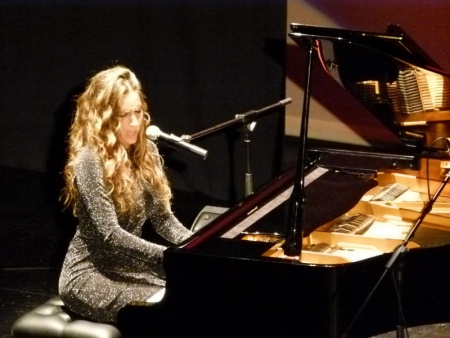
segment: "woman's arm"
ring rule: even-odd
[[[192,232],[182,225],[179,221],[174,215],[171,210],[162,210],[164,211],[154,212],[149,214],[150,219],[153,227],[157,233],[170,242],[177,244],[181,243],[185,239],[191,236]],[[159,161],[159,152],[157,147],[152,141],[148,140],[147,144],[151,153],[158,159],[158,169],[163,171],[163,167],[161,161]]]
[[[122,228],[119,224],[115,208],[111,198],[107,193],[107,190],[104,182],[102,165],[97,155],[90,149],[85,148],[80,154],[75,169],[76,182],[82,202],[85,206],[90,219],[90,223],[94,228],[96,235],[101,237],[102,243],[134,258],[152,263],[157,263],[161,261],[165,247],[157,244],[146,241],[130,233]]]
[[[150,215],[150,219],[153,227],[157,233],[167,240],[175,244],[179,244],[185,239],[191,236],[192,232],[182,225],[179,221],[173,214],[170,210],[168,212]]]

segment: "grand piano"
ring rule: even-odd
[[[450,322],[450,269],[446,266],[450,260],[450,189],[441,183],[449,170],[450,104],[450,75],[443,70],[398,26],[389,25],[386,34],[292,24],[289,35],[301,48],[312,49],[313,61],[323,73],[335,80],[393,135],[395,143],[385,147],[350,145],[309,139],[300,146],[306,149],[306,156],[297,166],[282,173],[199,230],[181,245],[167,249],[163,255],[167,281],[166,293],[159,303],[131,303],[119,312],[118,326],[125,337],[139,337],[146,332],[153,337],[366,337],[393,330],[400,336],[411,326]],[[286,253],[287,234],[292,233],[292,199],[296,197],[292,189],[300,178],[305,199],[297,242],[299,253]],[[439,187],[443,187],[432,208],[422,220],[402,253],[392,262],[394,252],[402,245],[433,194]],[[302,177],[298,176],[298,166],[302,166]]]

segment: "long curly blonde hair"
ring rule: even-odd
[[[75,182],[74,166],[78,155],[82,148],[88,147],[96,151],[104,167],[104,178],[108,193],[112,198],[118,213],[125,213],[133,209],[135,205],[135,194],[139,187],[138,181],[142,182],[147,189],[151,188],[152,195],[160,207],[168,209],[170,207],[171,193],[167,179],[162,168],[163,161],[155,149],[150,148],[144,131],[151,121],[148,113],[141,124],[137,142],[127,149],[119,142],[117,134],[120,129],[119,108],[119,100],[125,95],[133,91],[139,94],[142,104],[142,109],[146,112],[148,108],[140,82],[132,71],[122,66],[116,66],[100,72],[91,78],[84,92],[77,99],[77,110],[69,134],[69,146],[68,161],[64,169],[65,188],[63,189],[61,198],[65,206],[72,206],[75,214],[78,192]]]

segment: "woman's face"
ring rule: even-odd
[[[131,92],[125,95],[120,99],[118,104],[119,108],[119,118],[121,126],[118,132],[118,140],[125,148],[129,148],[129,146],[136,143],[138,138],[139,132],[143,118],[144,112],[143,113],[142,103],[139,94],[136,92]]]

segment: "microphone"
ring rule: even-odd
[[[204,160],[208,154],[207,150],[191,144],[185,141],[180,137],[173,134],[168,134],[161,131],[160,128],[154,125],[150,125],[146,130],[146,134],[149,139],[154,141],[155,140],[160,139],[178,148],[189,151],[193,153],[202,156]]]

